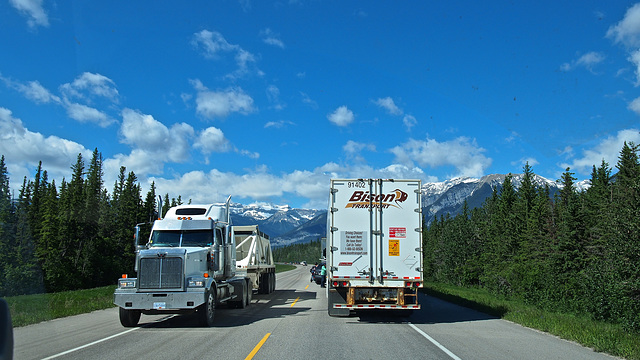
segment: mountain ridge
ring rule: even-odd
[[[326,210],[293,208],[287,205],[259,204],[244,205],[234,202],[230,207],[232,222],[237,225],[250,225],[257,224],[261,230],[270,236],[272,245],[276,247],[308,242],[319,238],[326,237],[326,228],[327,214]],[[461,177],[439,182],[423,183],[421,188],[422,204],[422,212],[426,222],[425,226],[429,226],[434,219],[446,214],[454,216],[461,212],[465,200],[470,208],[480,207],[492,193],[494,188],[500,189],[507,175],[503,174],[491,174],[479,178]],[[534,175],[534,184],[544,187],[549,186],[551,197],[562,188],[561,184],[538,175]],[[514,187],[519,188],[523,178],[523,174],[511,174]],[[576,189],[580,191],[589,188],[589,180],[575,183]]]

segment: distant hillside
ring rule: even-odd
[[[233,224],[242,225],[258,224],[261,230],[269,235],[275,248],[292,244],[305,243],[326,237],[326,230],[327,214],[326,209],[295,209],[288,206],[260,205],[249,205],[233,204],[231,209]],[[472,178],[457,178],[442,182],[422,183],[422,200],[423,212],[427,226],[437,217],[448,214],[454,216],[461,212],[465,199],[470,208],[480,207],[492,193],[494,187],[500,189],[506,176],[501,174],[486,175],[480,179]],[[540,186],[549,186],[551,197],[560,190],[560,186],[555,182],[536,175],[534,182]],[[513,174],[512,182],[516,188],[520,186],[523,174]],[[589,185],[588,181],[576,183],[578,190],[586,189]]]

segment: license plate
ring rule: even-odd
[[[165,309],[166,307],[166,303],[164,302],[154,302],[153,307],[153,308],[158,310]]]

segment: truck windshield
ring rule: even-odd
[[[213,232],[210,230],[185,230],[181,231],[169,230],[157,230],[152,233],[150,244],[151,247],[175,247],[182,246],[203,247],[210,246],[213,242]]]

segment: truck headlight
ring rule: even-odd
[[[124,288],[134,288],[136,287],[136,283],[135,280],[131,279],[119,279],[119,287]]]
[[[205,285],[204,279],[190,279],[192,278],[188,279],[188,287],[204,287]]]

